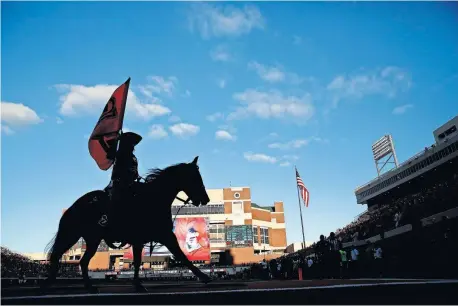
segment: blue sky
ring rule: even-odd
[[[432,131],[458,113],[458,46],[457,5],[453,3],[306,3],[158,3],[150,2],[124,3],[116,2],[34,3],[2,2],[2,69],[2,195],[2,245],[24,252],[42,251],[57,229],[62,210],[88,191],[105,187],[111,173],[99,170],[88,153],[87,141],[101,110],[115,87],[132,77],[124,127],[145,136],[137,151],[141,173],[152,167],[190,161],[198,154],[206,187],[251,186],[253,202],[270,206],[276,199],[285,201],[288,243],[301,240],[294,163],[310,191],[310,205],[303,213],[307,241],[313,241],[350,221],[365,208],[355,203],[354,188],[376,176],[370,145],[386,133],[393,135],[399,160],[403,161],[433,142]]]

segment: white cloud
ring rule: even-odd
[[[259,77],[264,80],[271,83],[286,82],[297,85],[302,83],[306,80],[295,73],[290,72],[286,72],[284,68],[280,65],[276,65],[270,66],[259,63],[255,61],[248,62],[248,69],[256,71]]]
[[[56,123],[58,124],[62,124],[64,122],[61,118],[57,117],[56,118]]]
[[[276,149],[284,150],[295,149],[300,148],[307,145],[310,141],[307,139],[296,139],[298,140],[294,140],[284,143],[273,143],[268,145],[269,148]]]
[[[234,94],[233,98],[240,102],[241,106],[238,107],[236,111],[228,115],[228,120],[244,119],[250,116],[255,116],[264,119],[277,118],[284,118],[288,117],[298,119],[303,123],[310,119],[314,113],[314,108],[311,102],[311,96],[308,94],[301,97],[291,96],[284,96],[281,92],[273,90],[268,92],[259,91],[254,89],[247,89],[246,91]]]
[[[302,37],[298,36],[299,35],[294,35],[293,38],[293,44],[298,45],[302,43]]]
[[[314,78],[312,77],[308,77],[304,78],[295,73],[287,73],[287,81],[292,84],[297,85],[301,84],[306,80],[310,82],[314,81]]]
[[[172,123],[181,121],[181,118],[179,116],[173,115],[169,118],[169,122],[173,122]]]
[[[348,76],[340,75],[334,78],[327,86],[327,90],[331,95],[333,103],[333,107],[336,107],[339,101],[343,99],[347,99],[351,98],[355,99],[359,99],[369,95],[383,95],[391,98],[395,96],[400,92],[408,90],[411,87],[412,83],[410,75],[404,70],[397,67],[392,66],[369,73],[361,73]]]
[[[273,132],[268,135],[271,137],[278,137],[278,133]]]
[[[169,127],[170,131],[175,135],[179,137],[185,138],[189,136],[193,136],[197,134],[200,130],[200,127],[198,126],[186,123],[178,123],[174,125]]]
[[[236,140],[236,136],[232,135],[227,131],[223,130],[218,130],[215,134],[215,138],[219,140],[227,140],[234,141]]]
[[[329,141],[328,140],[317,137],[309,137],[311,138],[303,139],[298,139],[289,141],[285,143],[281,143],[277,142],[278,143],[272,143],[268,145],[269,148],[274,149],[286,150],[297,149],[305,146],[311,143],[312,142],[324,143],[328,143]]]
[[[408,109],[412,108],[414,106],[411,104],[407,104],[405,105],[399,106],[395,108],[394,108],[392,113],[396,115],[400,115],[405,113]]]
[[[250,33],[253,29],[263,29],[265,25],[264,19],[257,7],[250,5],[246,5],[242,8],[238,8],[232,5],[228,5],[224,6],[211,3],[197,3],[194,4],[188,18],[191,31],[198,31],[201,35],[202,38],[207,39],[213,37],[221,37],[226,36],[235,37]]]
[[[281,158],[283,159],[292,161],[296,161],[299,160],[299,156],[295,155],[285,155]]]
[[[224,115],[222,113],[218,112],[207,116],[206,119],[211,122],[214,122],[218,120],[219,119],[225,118],[224,117]]]
[[[14,131],[9,127],[5,125],[1,124],[0,125],[1,132],[5,134],[6,135],[10,135],[14,134]]]
[[[72,116],[84,114],[99,115],[109,99],[118,86],[119,85],[102,85],[88,86],[80,85],[61,84],[55,86],[62,94],[60,97],[61,104],[59,112],[65,116]],[[133,91],[129,90],[126,107],[126,112],[132,112],[138,117],[145,119],[161,116],[171,113],[170,109],[162,105],[153,103],[142,103]]]
[[[231,60],[232,60],[232,56],[225,45],[218,45],[218,46],[210,51],[210,56],[214,62],[215,61],[227,62]]]
[[[249,161],[254,162],[274,163],[278,162],[276,161],[278,160],[274,157],[268,155],[256,153],[249,152],[245,152],[247,153],[244,153],[244,158]]]
[[[227,124],[222,124],[224,125],[220,125],[219,124],[218,129],[227,131],[232,134],[234,134],[238,131],[236,129],[233,125]]]
[[[226,84],[226,80],[222,79],[218,80],[218,85],[221,89],[225,88]]]
[[[36,112],[29,107],[23,104],[19,103],[15,103],[2,101],[0,105],[1,107],[1,121],[9,126],[22,126],[36,124],[43,122],[43,120],[36,113]]]
[[[178,84],[178,79],[174,76],[172,76],[165,78],[161,76],[150,76],[147,78],[149,83],[144,85],[140,85],[139,87],[142,93],[146,96],[150,98],[154,98],[152,94],[163,94],[172,95],[176,88],[177,82]],[[158,102],[157,100],[153,102]],[[158,98],[155,99],[159,100]]]
[[[293,163],[290,163],[299,160],[299,156],[295,155],[284,155],[280,158],[281,164],[280,162],[279,166],[286,167],[291,165]]]
[[[137,116],[142,118],[146,120],[147,119],[149,119],[153,117],[158,117],[166,115],[171,113],[170,109],[162,105],[156,104],[145,104],[137,102],[138,103],[132,103],[131,107]],[[129,110],[128,107],[127,110]]]
[[[253,62],[248,63],[248,68],[256,71],[260,78],[266,81],[271,82],[279,82],[284,80],[285,78],[285,73],[283,72],[281,67],[277,66],[272,66],[270,67],[259,63],[255,61],[251,61]]]
[[[168,135],[167,131],[166,131],[162,125],[158,124],[155,124],[151,126],[149,131],[148,134],[149,137],[155,139],[159,139],[167,137]]]

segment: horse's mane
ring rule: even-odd
[[[164,169],[156,168],[149,169],[145,178],[146,183],[149,183],[158,179],[172,172],[178,168],[186,164],[187,163],[178,163],[165,168]]]

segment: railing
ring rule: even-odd
[[[366,210],[359,214],[353,219],[356,220],[362,216],[363,215],[367,213],[368,213],[368,209],[366,209]]]

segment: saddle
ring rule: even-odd
[[[112,206],[120,203],[114,203],[115,199],[113,199],[113,185],[111,181],[110,184],[103,190],[107,196],[105,203],[107,204],[102,208],[102,215],[99,221],[99,226],[105,227],[109,224],[110,214],[113,214],[114,210]],[[123,201],[129,202],[137,196],[144,185],[144,183],[139,182],[135,182],[129,186],[128,191],[128,195],[123,197],[120,201],[125,202]],[[116,225],[112,226],[116,228]]]
[[[144,183],[136,181],[134,183],[129,186],[129,190],[130,196],[134,197],[139,193],[142,188],[144,184]],[[113,184],[111,180],[109,184],[103,190],[108,196],[110,204],[112,200],[112,198]]]

